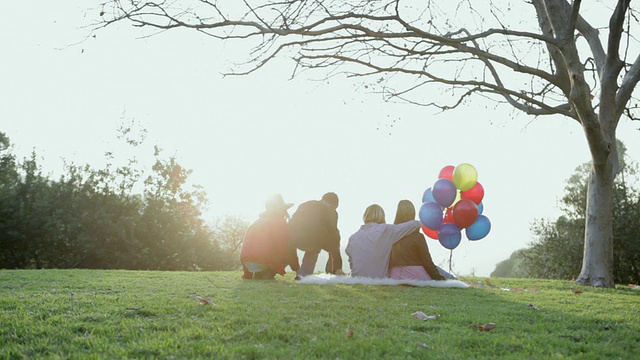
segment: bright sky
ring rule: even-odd
[[[491,234],[479,241],[464,240],[453,252],[453,272],[488,276],[497,263],[531,242],[530,224],[537,218],[556,218],[560,213],[557,203],[574,168],[590,158],[582,130],[575,121],[558,117],[536,119],[513,114],[510,107],[494,107],[477,99],[469,106],[444,114],[410,105],[386,103],[353,80],[338,78],[323,83],[304,77],[288,80],[292,67],[286,60],[275,63],[250,76],[222,78],[233,62],[243,59],[243,49],[184,31],[171,32],[144,39],[136,38],[136,30],[122,22],[77,45],[88,33],[86,26],[99,10],[91,10],[82,0],[60,2],[7,1],[0,3],[0,12],[11,15],[0,23],[0,42],[3,46],[3,65],[0,69],[0,128],[15,145],[14,151],[22,158],[35,149],[47,171],[61,172],[63,159],[100,166],[104,163],[103,152],[113,150],[122,158],[135,156],[151,167],[153,144],[165,149],[165,156],[176,155],[182,166],[193,170],[192,181],[203,186],[211,202],[207,220],[226,215],[238,215],[252,222],[262,210],[265,198],[276,192],[297,205],[332,190],[340,196],[339,214],[343,248],[349,236],[359,228],[365,207],[376,202],[386,210],[388,223],[393,221],[398,200],[409,199],[419,208],[424,190],[433,185],[442,166],[468,163],[475,166],[485,190],[484,213],[492,222]],[[133,151],[119,146],[115,134],[120,123],[133,120],[148,130],[146,147]],[[624,120],[617,133],[635,160],[640,160],[640,125]],[[433,240],[428,241],[435,263],[448,269],[449,251]]]

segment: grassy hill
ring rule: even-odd
[[[419,358],[440,359],[497,358],[520,359],[627,359],[640,358],[640,292],[623,285],[614,290],[580,287],[570,282],[524,279],[464,279],[475,285],[467,289],[422,288],[398,286],[330,285],[305,285],[296,283],[291,275],[272,281],[248,281],[240,279],[240,273],[64,270],[0,270],[0,359],[58,358],[63,359],[123,359],[127,358],[192,359],[298,359],[321,358],[334,359]],[[411,315],[418,311],[438,318],[420,321]],[[197,298],[210,298],[212,305],[208,303]]]

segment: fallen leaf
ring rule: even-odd
[[[484,325],[484,327],[483,331],[489,331],[495,328],[496,326],[496,324],[494,323],[488,323]]]
[[[213,303],[211,298],[207,297],[205,297],[195,296],[195,299],[202,305],[216,306],[215,305],[215,303]]]
[[[579,294],[583,293],[583,290],[579,289],[569,289],[575,294]]]
[[[483,325],[473,324],[469,324],[468,327],[474,327],[483,332],[487,332],[495,328],[497,324],[493,323],[488,323]]]
[[[429,345],[425,343],[420,343],[418,346],[422,348],[429,348]]]
[[[437,319],[438,316],[436,315],[427,315],[421,311],[418,311],[411,314],[415,319],[422,320],[433,320]]]
[[[351,328],[347,328],[346,330],[346,334],[348,338],[352,338],[354,334],[353,330]]]

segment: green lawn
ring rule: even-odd
[[[123,359],[127,358],[192,359],[300,359],[319,358],[336,359],[417,358],[440,359],[496,358],[531,359],[640,359],[640,291],[621,286],[617,289],[600,289],[577,286],[571,282],[524,279],[465,279],[484,285],[465,289],[419,288],[399,286],[329,285],[304,285],[296,283],[291,275],[272,281],[242,281],[239,272],[189,272],[46,270],[14,271],[0,270],[0,359],[58,358],[63,359]],[[416,311],[439,316],[434,320],[418,320],[411,316]],[[471,324],[484,325],[495,322],[495,329],[481,332]],[[214,305],[201,305],[195,296],[210,297]]]

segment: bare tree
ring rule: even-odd
[[[480,97],[508,105],[535,118],[552,114],[572,118],[583,128],[592,158],[587,207],[585,250],[579,283],[608,287],[613,287],[612,188],[618,165],[616,146],[616,129],[623,116],[635,121],[632,95],[640,77],[640,57],[628,62],[638,45],[630,30],[638,22],[629,0],[613,2],[591,2],[583,7],[580,0],[480,1],[406,0],[162,0],[158,2],[135,0],[104,0],[98,29],[116,22],[128,21],[135,26],[161,31],[185,27],[217,39],[240,41],[254,46],[247,56],[248,60],[233,69],[232,74],[245,75],[257,70],[277,57],[294,59],[293,76],[304,70],[323,70],[323,76],[330,77],[339,74],[370,77],[373,88],[385,97],[446,110],[457,108],[474,98]],[[434,98],[433,86],[446,90],[442,96]]]

